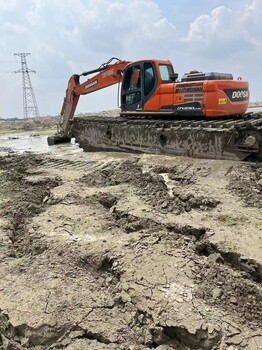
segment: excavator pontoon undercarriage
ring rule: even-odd
[[[75,137],[77,143],[86,151],[113,151],[140,152],[158,154],[188,156],[193,157],[217,159],[222,159],[245,160],[251,157],[258,158],[262,157],[262,113],[246,114],[238,118],[234,118],[205,120],[165,119],[137,118],[115,117],[89,116],[75,117],[72,123],[72,137]]]

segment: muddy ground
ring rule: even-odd
[[[88,349],[157,350],[216,349],[262,349],[262,165],[258,164],[145,155],[90,153],[77,152],[67,156],[55,155],[12,154],[0,156],[0,349],[62,349],[73,350]]]

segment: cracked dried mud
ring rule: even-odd
[[[75,350],[88,349],[157,350],[216,349],[262,349],[262,177],[262,164],[190,159],[191,158],[111,153],[76,153],[65,155],[7,154],[0,157],[0,349],[7,350],[29,349],[60,349]]]

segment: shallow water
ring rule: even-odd
[[[78,146],[73,140],[69,143],[61,144],[52,146],[48,146],[47,141],[47,137],[50,135],[44,134],[37,134],[30,131],[27,132],[20,133],[4,134],[0,135],[0,152],[9,152],[22,153],[26,152],[43,153],[49,153],[53,154],[82,151]]]

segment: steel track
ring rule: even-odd
[[[251,156],[259,158],[262,154],[262,113],[257,113],[253,114],[247,113],[247,114],[233,118],[214,119],[210,120],[196,119],[156,119],[150,116],[139,118],[90,116],[82,117],[76,117],[73,122],[72,131],[76,140],[85,151],[117,151],[140,152],[173,155],[179,155],[204,158],[246,160]]]

